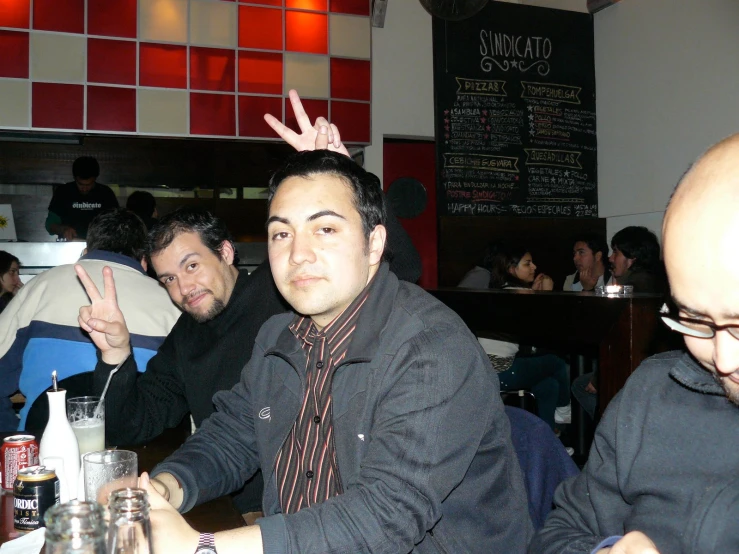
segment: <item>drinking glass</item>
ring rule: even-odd
[[[95,396],[81,396],[67,399],[67,417],[78,441],[81,456],[89,452],[105,450],[105,428],[104,408],[102,404],[97,414],[95,411],[101,399]]]
[[[87,501],[96,501],[107,506],[109,496],[112,491],[123,488],[136,488],[138,481],[138,471],[137,456],[135,452],[123,450],[105,450],[94,452],[89,452],[83,456],[84,480],[85,497]]]

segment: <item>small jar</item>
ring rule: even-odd
[[[44,517],[46,528],[46,554],[106,554],[106,526],[103,507],[95,502],[85,502],[74,500],[66,503],[55,505],[48,509]]]

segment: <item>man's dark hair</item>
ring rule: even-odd
[[[606,238],[599,234],[591,232],[586,232],[574,235],[572,242],[573,246],[578,242],[585,242],[590,250],[592,251],[594,256],[597,252],[601,252],[602,256],[601,261],[606,264],[608,257],[608,247],[605,239]]]
[[[332,175],[344,181],[352,192],[353,203],[361,218],[365,238],[369,240],[370,233],[378,225],[386,225],[387,214],[384,197],[379,179],[373,174],[366,171],[347,156],[326,150],[295,152],[273,175],[269,184],[268,209],[280,184],[289,178],[298,177],[309,179],[318,174],[325,174]]]
[[[15,262],[20,266],[20,262],[18,258],[11,254],[5,251],[0,251],[0,276],[5,275],[11,268],[12,263]]]
[[[146,221],[152,217],[156,208],[156,201],[154,197],[151,193],[144,191],[135,191],[127,198],[126,208],[133,212],[146,222]]]
[[[139,261],[144,257],[146,244],[147,234],[146,228],[142,220],[134,213],[124,208],[117,208],[100,213],[92,220],[88,228],[87,237],[87,251],[101,250],[125,255]]]
[[[645,227],[641,226],[629,226],[617,232],[611,240],[611,247],[620,250],[626,258],[635,259],[631,268],[651,272],[658,272],[661,266],[660,255],[660,246],[656,235]]]
[[[74,177],[82,179],[97,178],[100,173],[100,169],[98,161],[93,157],[87,156],[83,156],[76,159],[73,163],[73,167],[72,169]]]
[[[193,232],[198,234],[201,242],[219,258],[222,257],[222,245],[224,241],[230,242],[234,248],[234,265],[238,265],[238,255],[233,238],[228,230],[224,221],[207,210],[199,207],[185,206],[162,217],[149,233],[147,244],[147,255],[149,259],[154,255],[167,248],[179,234]]]

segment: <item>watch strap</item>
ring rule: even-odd
[[[216,553],[215,542],[215,538],[213,533],[200,533],[199,540],[195,554],[203,551]]]

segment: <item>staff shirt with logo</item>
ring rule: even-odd
[[[110,188],[97,182],[89,193],[83,195],[78,190],[76,182],[72,181],[58,187],[54,193],[48,209],[60,218],[62,224],[74,228],[79,238],[86,238],[87,229],[93,218],[103,211],[116,208],[119,206],[116,196]]]

